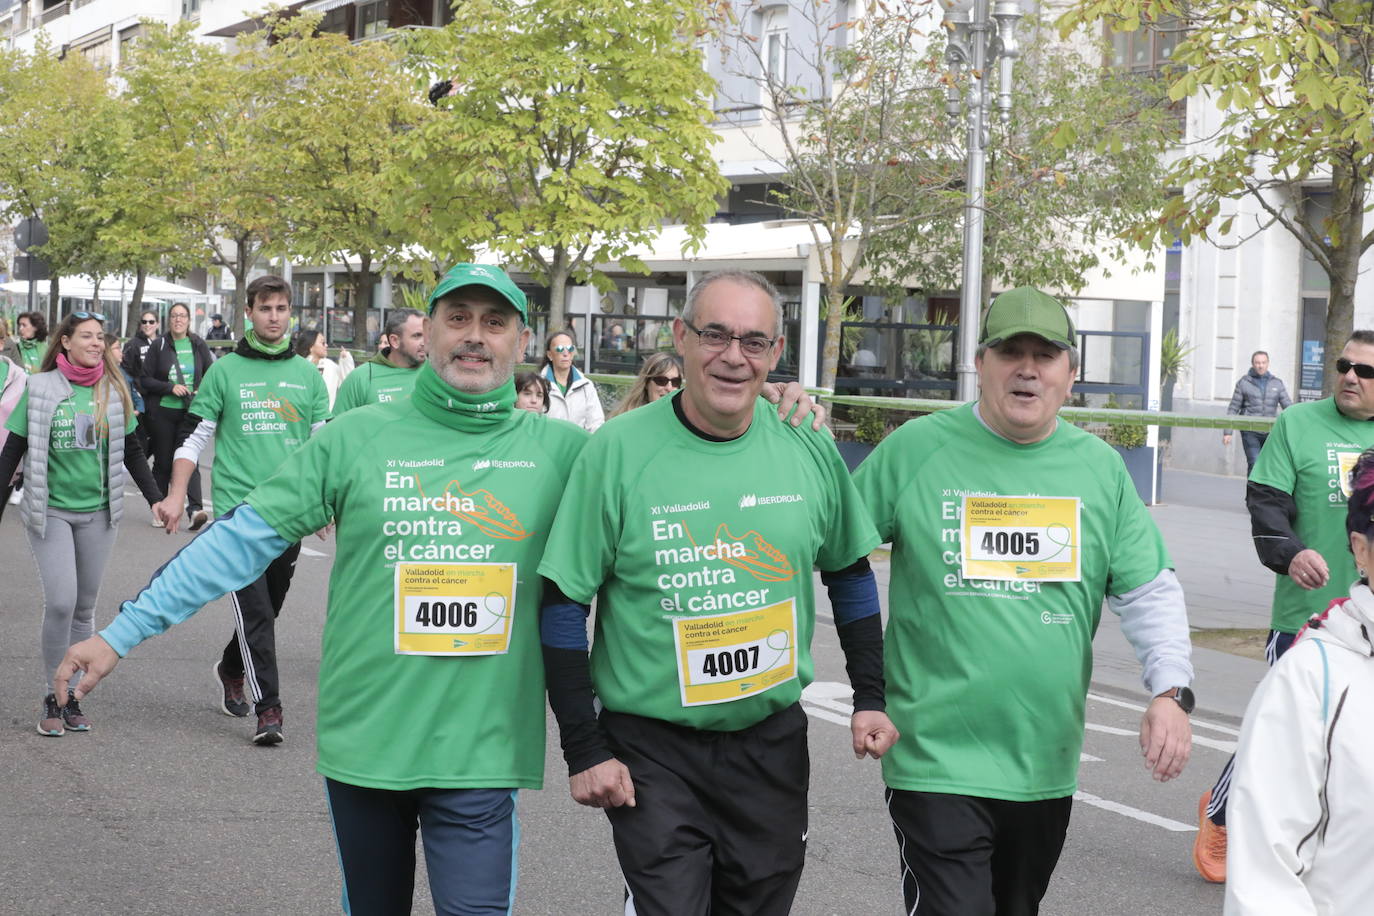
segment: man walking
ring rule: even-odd
[[[879,542],[831,438],[768,419],[772,409],[758,397],[783,350],[779,294],[762,275],[721,270],[696,283],[674,328],[674,342],[685,363],[683,391],[616,418],[596,432],[574,467],[539,570],[547,578],[541,627],[550,704],[557,718],[574,800],[606,809],[632,906],[637,916],[705,916],[709,913],[787,914],[805,862],[809,760],[800,691],[813,677],[809,649],[816,620],[811,569],[822,569],[854,692],[852,746],[856,756],[881,757],[899,736],[884,712],[880,608],[867,554]],[[586,622],[590,601],[597,596],[596,637],[589,661]]]
[[[171,534],[178,526],[189,482],[205,447],[215,441],[211,502],[221,514],[240,503],[258,482],[271,475],[329,419],[328,395],[319,373],[309,361],[294,354],[290,346],[291,296],[289,283],[270,274],[251,281],[246,291],[250,328],[232,353],[217,360],[207,369],[183,422],[182,441],[176,451],[167,496],[153,509]],[[251,709],[258,715],[253,743],[273,746],[284,739],[274,626],[289,589],[301,545],[289,543],[259,576],[233,592],[235,631],[213,670],[221,690],[220,709],[230,716],[246,717]],[[245,685],[255,704],[251,708],[244,693]]]
[[[1374,330],[1355,330],[1334,362],[1335,392],[1332,397],[1287,407],[1280,415],[1250,475],[1246,495],[1255,546],[1260,561],[1276,574],[1269,634],[1264,653],[1271,666],[1286,652],[1308,619],[1326,609],[1333,600],[1348,595],[1351,583],[1360,578],[1350,552],[1345,520],[1350,471],[1361,453],[1374,443]],[[1218,884],[1226,880],[1226,808],[1235,758],[1230,759],[1215,784],[1199,801],[1199,830],[1193,850],[1194,865],[1205,879]]]
[[[1269,357],[1266,351],[1257,351],[1252,355],[1251,368],[1237,383],[1227,411],[1228,415],[1255,416],[1276,416],[1280,408],[1287,409],[1292,403],[1283,382],[1269,372]],[[1268,434],[1256,431],[1241,431],[1242,443],[1247,463],[1247,477],[1252,469]],[[1232,437],[1232,430],[1223,430],[1223,444],[1229,447]]]
[[[854,475],[881,535],[893,544],[885,668],[890,714],[904,737],[882,761],[887,801],[898,843],[906,913],[918,916],[984,916],[1037,913],[1066,837],[1084,734],[1084,707],[1092,665],[1092,643],[1105,597],[1143,664],[1143,683],[1152,698],[1139,729],[1145,763],[1160,782],[1179,775],[1190,754],[1190,644],[1183,596],[1162,542],[1119,457],[1101,440],[1056,418],[1071,389],[1079,358],[1076,332],[1060,301],[1024,286],[998,295],[985,316],[975,360],[981,389],[978,401],[909,421],[880,444]]]
[[[348,375],[340,386],[334,406],[334,415],[338,416],[355,407],[365,404],[385,402],[408,397],[415,384],[416,372],[426,359],[426,338],[423,315],[415,309],[397,308],[388,313],[378,352]]]
[[[211,326],[207,331],[205,337],[206,340],[232,340],[233,336],[228,327],[225,323],[221,314],[215,313],[210,316]]]

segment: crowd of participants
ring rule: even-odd
[[[1057,419],[1078,370],[1078,336],[1062,303],[1030,287],[1000,294],[982,319],[977,357],[979,400],[903,424],[851,475],[801,387],[767,382],[783,351],[780,297],[765,277],[746,271],[717,271],[696,283],[673,327],[674,352],[651,355],[607,421],[595,384],[578,370],[573,332],[549,333],[538,372],[515,374],[532,336],[525,294],[499,269],[463,263],[444,276],[422,311],[389,311],[377,354],[350,372],[328,358],[318,330],[291,336],[290,284],[269,275],[247,287],[249,330],[218,360],[190,329],[189,308],[145,313],[122,355],[97,312],[71,312],[50,334],[41,315],[26,312],[5,348],[0,483],[12,484],[43,589],[41,735],[90,730],[81,702],[136,646],[229,594],[235,631],[211,665],[221,712],[255,719],[254,744],[285,740],[274,633],[304,536],[339,531],[323,632],[316,737],[349,913],[409,912],[419,827],[438,913],[509,913],[515,895],[518,790],[543,787],[545,703],[553,710],[574,801],[605,810],[625,880],[626,912],[645,914],[790,913],[807,849],[809,760],[801,690],[813,675],[814,568],[827,592],[853,693],[852,751],[881,761],[907,914],[1035,914],[1066,837],[1083,738],[1093,636],[1104,601],[1137,652],[1149,701],[1139,738],[1147,771],[1159,782],[1178,777],[1191,754],[1192,670],[1185,600],[1159,533],[1115,453],[1097,438]],[[1227,913],[1355,913],[1370,894],[1361,854],[1371,846],[1368,733],[1352,721],[1370,689],[1374,606],[1365,572],[1374,553],[1374,333],[1357,332],[1339,359],[1336,397],[1284,411],[1248,483],[1262,561],[1277,572],[1274,667],[1251,702],[1235,763],[1201,807],[1230,789],[1232,825],[1200,833],[1194,861],[1221,853]],[[135,483],[160,527],[200,532],[96,633],[95,600],[122,513],[126,479]],[[868,554],[883,542],[892,545],[887,628]],[[199,463],[213,441],[211,523],[199,485]],[[684,474],[653,473],[665,460]]]

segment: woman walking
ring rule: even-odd
[[[185,303],[174,303],[167,313],[167,332],[153,341],[144,353],[140,383],[146,400],[150,446],[153,462],[153,475],[159,491],[167,492],[181,425],[203,376],[214,360],[204,340],[190,331],[190,309]],[[187,490],[187,512],[190,531],[197,531],[210,519],[203,507],[200,473],[197,468],[192,474]],[[153,527],[161,527],[160,520],[154,515]]]
[[[327,356],[328,350],[323,333],[317,328],[307,328],[298,332],[295,338],[294,352],[312,363],[320,372],[328,394],[329,407],[332,412],[338,389],[347,374],[338,363]]]
[[[41,632],[43,704],[36,730],[44,736],[61,736],[66,730],[87,731],[92,725],[70,693],[60,698],[51,693],[50,679],[68,646],[91,636],[99,587],[120,519],[126,469],[150,506],[161,498],[135,436],[133,409],[126,384],[104,341],[103,315],[79,310],[68,315],[58,326],[36,374],[30,376],[25,391],[5,425],[10,433],[0,453],[0,480],[8,480],[22,459],[26,486],[18,509],[32,548],[44,594],[44,612]]]
[[[39,365],[43,357],[45,342],[48,336],[46,319],[40,311],[19,313],[16,322],[16,337],[4,340],[2,354],[31,374],[39,370]]]

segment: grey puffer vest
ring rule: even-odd
[[[23,460],[24,485],[23,496],[19,509],[21,521],[39,538],[45,535],[48,500],[48,459],[52,419],[59,404],[73,396],[72,385],[58,369],[29,376],[27,391],[28,447]],[[125,418],[122,398],[112,389],[109,394],[106,416],[108,423],[107,471],[109,503],[109,527],[116,527],[121,517],[125,474],[123,465]],[[103,379],[97,386],[109,383]]]

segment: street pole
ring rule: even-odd
[[[1014,33],[1022,13],[1018,0],[997,0],[990,16],[990,0],[953,0],[947,4],[944,20],[948,30],[947,60],[956,77],[967,69],[969,86],[962,102],[966,107],[966,199],[964,209],[963,254],[959,341],[957,356],[958,399],[970,402],[978,397],[978,382],[974,359],[982,310],[985,171],[989,134],[988,115],[990,96],[985,78],[992,63],[999,63],[997,106],[1002,124],[1008,124],[1011,106],[1011,66],[1019,52]],[[958,116],[962,100],[954,79],[947,90],[946,107],[950,116]]]

